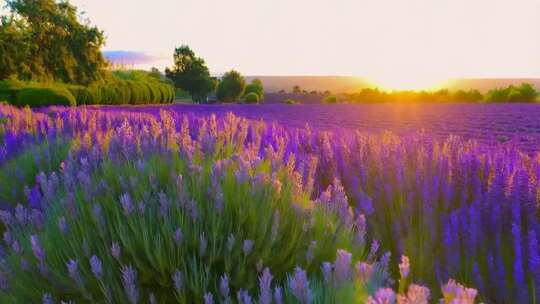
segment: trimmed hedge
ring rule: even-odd
[[[57,83],[43,83],[23,82],[15,80],[4,80],[0,81],[0,100],[4,100],[11,104],[24,106],[25,105],[33,106],[64,105],[86,105],[109,104],[116,105],[129,104],[136,105],[152,103],[171,103],[175,98],[175,91],[173,86],[168,83],[151,78],[145,79],[131,79],[125,80],[115,77],[108,78],[108,80],[94,83],[87,87],[85,86]]]
[[[71,94],[69,90],[59,87],[27,87],[20,90],[17,95],[17,99],[16,104],[20,106],[26,106],[37,107],[53,105],[75,106],[77,105],[75,97]]]

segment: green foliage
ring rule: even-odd
[[[223,75],[223,76],[217,87],[216,96],[219,101],[226,102],[237,102],[244,93],[246,85],[245,80],[241,74],[235,70],[231,70]]]
[[[27,106],[36,107],[53,105],[76,106],[76,101],[74,96],[65,88],[58,86],[54,86],[31,86],[20,89],[17,95],[17,99],[16,104],[19,106]]]
[[[285,104],[294,105],[294,104],[298,104],[300,103],[296,100],[289,98],[285,100]]]
[[[323,100],[323,103],[330,104],[334,104],[338,102],[338,101],[337,97],[333,95],[328,95],[330,96],[325,96]]]
[[[79,21],[76,8],[67,1],[44,0],[40,1],[26,0],[7,0],[6,5],[12,15],[2,17],[0,25],[0,80],[14,75],[20,79],[37,81],[52,80],[70,83],[87,84],[100,78],[106,62],[101,53],[100,49],[104,44],[104,36],[102,31],[83,22]]]
[[[259,103],[259,95],[253,92],[249,93],[244,96],[244,102],[250,104],[255,104]]]
[[[499,88],[491,90],[487,93],[486,98],[485,98],[487,102],[535,102],[538,95],[538,93],[532,85],[527,83],[523,83],[519,86],[515,86],[511,85],[505,88]]]
[[[23,83],[15,79],[8,79],[4,80],[0,80],[0,100],[2,100],[12,104],[15,104],[19,90],[24,87]]]
[[[250,93],[254,93],[258,95],[260,101],[264,99],[264,90],[262,82],[259,79],[255,78],[257,79],[253,79],[251,83],[246,86],[245,93],[246,95]]]
[[[455,92],[453,98],[454,96],[455,101],[460,102],[479,102],[483,100],[483,95],[479,91],[474,89],[471,89],[466,91],[464,90],[459,90]]]
[[[215,81],[211,76],[205,62],[202,58],[196,57],[194,52],[187,45],[183,45],[176,48],[174,55],[174,65],[170,68],[166,68],[165,73],[167,78],[169,78],[174,84],[176,88],[179,88],[189,93],[194,101],[199,102],[205,102],[209,93],[213,91],[215,87]]]
[[[75,98],[77,105],[92,105],[96,104],[99,100],[92,90],[85,86],[69,85],[67,88]]]

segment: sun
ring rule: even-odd
[[[393,74],[378,75],[371,77],[371,81],[378,87],[381,89],[391,91],[413,90],[415,91],[426,90],[428,91],[437,89],[441,84],[444,80],[442,78],[436,77],[433,75],[423,75],[419,74],[415,75],[413,73],[406,75],[401,75],[397,73]]]

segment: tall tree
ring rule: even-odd
[[[215,81],[210,75],[209,70],[205,62],[202,58],[196,57],[195,53],[187,45],[183,45],[176,48],[174,54],[174,65],[170,68],[166,68],[165,72],[166,76],[174,82],[175,86],[189,93],[194,101],[199,102],[205,102],[209,93],[213,91],[215,87]]]
[[[0,70],[0,79],[13,75],[23,79],[40,80],[46,78],[71,83],[78,83],[85,84],[101,78],[106,62],[100,50],[105,43],[103,32],[97,28],[89,25],[89,21],[80,21],[76,8],[67,1],[43,0],[6,0],[6,6],[12,14],[2,18],[0,26],[0,55],[3,63],[10,64],[10,58],[16,58],[15,62],[21,66],[8,65]]]

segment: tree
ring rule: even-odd
[[[86,84],[101,78],[106,62],[100,50],[105,43],[103,32],[97,28],[90,26],[88,22],[79,21],[76,7],[65,1],[57,2],[53,0],[7,0],[6,5],[12,15],[2,17],[0,28],[0,55],[2,66],[0,70],[0,79],[12,76],[27,80],[57,80],[68,83],[77,83]]]
[[[300,86],[296,85],[293,88],[292,93],[297,94],[301,94],[302,92],[302,88],[301,90]]]
[[[195,102],[205,102],[209,93],[213,91],[215,87],[215,81],[210,75],[209,70],[205,62],[202,58],[196,57],[195,53],[187,45],[183,45],[176,48],[174,55],[174,66],[170,68],[166,68],[165,73],[167,77],[172,80],[176,87],[181,89],[189,93]]]
[[[246,86],[245,92],[245,96],[246,95],[250,93],[254,93],[258,95],[259,101],[263,99],[264,97],[264,90],[262,82],[260,79],[255,78],[255,79],[252,80],[250,84]]]
[[[244,77],[238,72],[234,70],[232,70],[226,73],[225,73],[217,87],[216,95],[218,99],[223,102],[233,102],[238,101],[243,94],[246,86]]]

